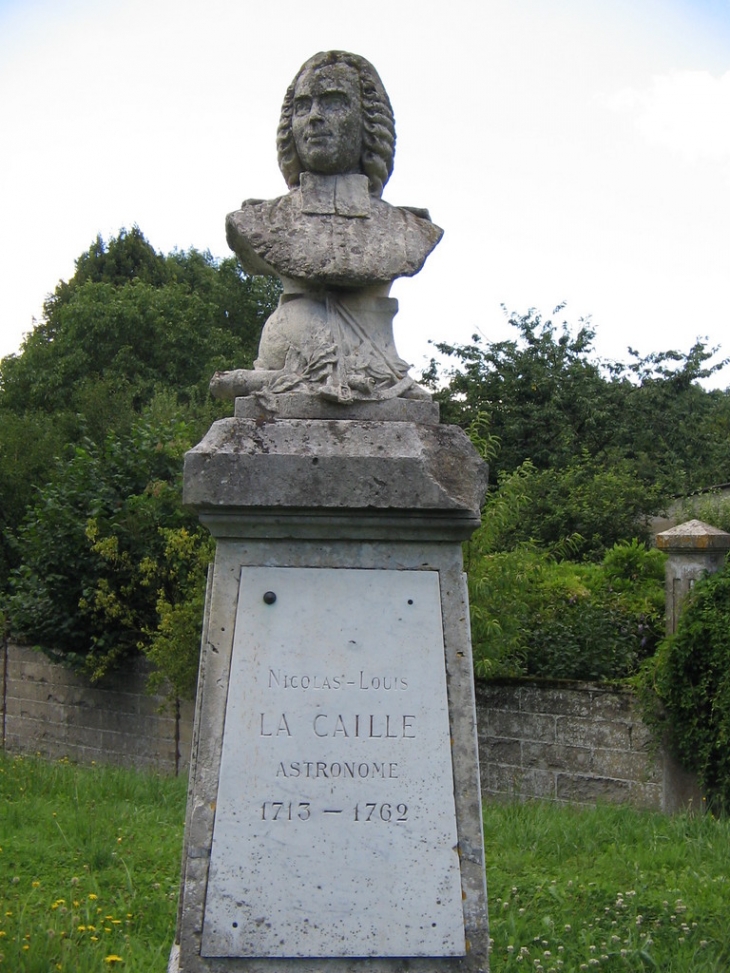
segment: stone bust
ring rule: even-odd
[[[388,296],[393,279],[417,274],[442,235],[425,210],[392,206],[380,198],[392,170],[395,148],[394,118],[389,98],[375,69],[365,58],[345,52],[331,51],[315,55],[303,65],[286,92],[277,134],[278,161],[290,193],[271,201],[248,200],[226,219],[227,239],[247,273],[277,275],[284,286],[279,307],[264,326],[254,371],[218,372],[210,386],[219,397],[303,391],[340,402],[426,395],[407,375],[409,366],[396,353],[391,326],[398,302]]]

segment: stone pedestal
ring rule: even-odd
[[[438,425],[435,407],[424,402],[359,405],[356,419],[328,418],[337,407],[306,404],[308,418],[297,418],[297,397],[282,397],[276,416],[239,399],[234,418],[215,423],[203,441],[186,456],[184,496],[218,540],[208,591],[188,802],[178,936],[169,967],[173,971],[299,972],[488,970],[488,928],[471,649],[461,543],[478,526],[487,470],[461,429]]]

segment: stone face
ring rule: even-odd
[[[444,656],[437,572],[283,568],[242,569],[202,942],[204,956],[463,956],[465,948]]]

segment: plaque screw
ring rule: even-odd
[[[276,593],[272,591],[266,591],[263,596],[263,600],[267,605],[271,605],[275,603],[277,599]]]

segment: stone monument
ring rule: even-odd
[[[255,368],[215,374],[212,394],[235,399],[235,415],[217,422],[185,459],[184,497],[218,541],[209,579],[197,700],[177,937],[168,969],[188,973],[307,973],[487,971],[488,926],[468,605],[460,544],[479,525],[487,471],[462,430],[438,423],[438,408],[412,378],[395,348],[392,323],[398,303],[388,296],[393,279],[418,273],[443,233],[422,209],[391,206],[380,197],[393,165],[395,133],[391,103],[373,66],[360,56],[334,51],[316,55],[303,65],[285,95],[277,139],[279,163],[290,193],[272,201],[248,200],[226,219],[228,240],[247,272],[277,275],[284,286],[279,306],[264,326]]]

